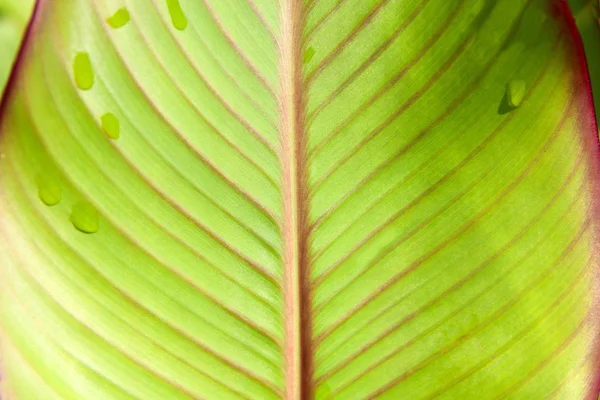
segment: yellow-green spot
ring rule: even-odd
[[[129,12],[126,7],[123,7],[118,10],[110,17],[106,19],[107,22],[112,28],[117,29],[123,26],[129,22],[130,16]]]
[[[109,112],[101,116],[101,120],[102,128],[105,134],[110,138],[117,140],[120,136],[120,123],[116,116]]]
[[[88,53],[84,52],[78,52],[75,57],[73,65],[74,71],[74,76],[75,82],[78,88],[82,90],[88,90],[93,87],[94,81],[94,74],[91,63]]]
[[[89,203],[84,201],[78,203],[73,206],[70,217],[70,221],[76,229],[84,233],[88,233],[89,234],[98,232],[99,226],[99,216],[97,210]]]
[[[173,26],[177,29],[182,31],[186,28],[188,23],[187,19],[182,10],[179,0],[166,0],[168,8],[171,18]]]
[[[36,176],[35,180],[38,190],[38,195],[40,199],[45,205],[49,206],[53,206],[57,204],[61,201],[62,197],[62,193],[59,178],[53,174],[49,173],[41,173]]]
[[[510,81],[507,85],[506,93],[506,97],[509,107],[516,108],[520,106],[525,96],[526,92],[526,85],[525,81],[519,79],[515,79]]]
[[[310,62],[314,56],[315,55],[315,51],[313,47],[311,46],[304,52],[303,59],[303,63],[306,64]]]

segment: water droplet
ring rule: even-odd
[[[51,173],[41,173],[36,176],[35,180],[38,190],[38,196],[43,203],[48,206],[53,206],[57,204],[61,201],[62,197],[62,193],[59,178],[55,175]]]
[[[73,65],[74,71],[74,76],[77,87],[82,90],[89,90],[93,86],[94,82],[94,74],[91,63],[88,53],[84,52],[78,52],[75,57]]]
[[[130,15],[126,7],[123,7],[118,10],[110,17],[106,19],[107,22],[112,28],[117,29],[122,27],[130,21]]]
[[[77,230],[89,234],[98,232],[99,226],[99,216],[97,210],[88,202],[83,201],[78,203],[73,206],[69,220]]]
[[[306,64],[310,62],[314,56],[315,55],[315,51],[313,47],[311,45],[305,52],[303,58],[303,63]]]
[[[109,112],[104,114],[101,118],[102,129],[108,137],[115,140],[120,137],[120,123],[114,114]]]
[[[525,96],[526,92],[526,85],[525,81],[519,79],[515,79],[510,81],[507,85],[506,92],[506,98],[508,105],[512,108],[516,108],[520,106]]]
[[[168,8],[171,18],[173,26],[177,29],[182,31],[186,28],[188,23],[187,19],[182,10],[179,0],[166,0]]]

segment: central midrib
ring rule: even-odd
[[[281,106],[281,122],[283,206],[284,280],[284,293],[285,343],[284,348],[285,370],[285,399],[290,400],[313,399],[312,370],[311,330],[307,238],[307,214],[305,161],[306,157],[304,122],[304,96],[302,72],[302,0],[283,0],[282,5],[282,32],[280,44]]]

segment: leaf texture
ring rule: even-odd
[[[539,0],[40,0],[2,105],[0,120],[0,313],[3,399],[535,399],[588,399],[598,395],[598,137],[585,59],[566,2]]]

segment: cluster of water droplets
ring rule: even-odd
[[[77,230],[89,234],[96,233],[99,229],[99,214],[96,208],[88,201],[79,201],[72,207],[69,220]],[[38,190],[38,196],[43,203],[50,207],[59,204],[62,199],[62,191],[58,172],[44,171],[36,176],[35,180]],[[76,53],[73,62],[73,74],[75,84],[79,90],[87,91],[93,88],[95,79],[94,71],[89,54],[83,51]],[[100,118],[100,123],[102,130],[109,139],[116,140],[120,138],[120,120],[111,112],[106,112]],[[178,0],[166,0],[167,5],[173,26],[179,30],[185,30],[188,24],[187,19]],[[130,13],[126,7],[122,7],[111,16],[106,19],[106,23],[113,29],[123,28],[130,20]]]

